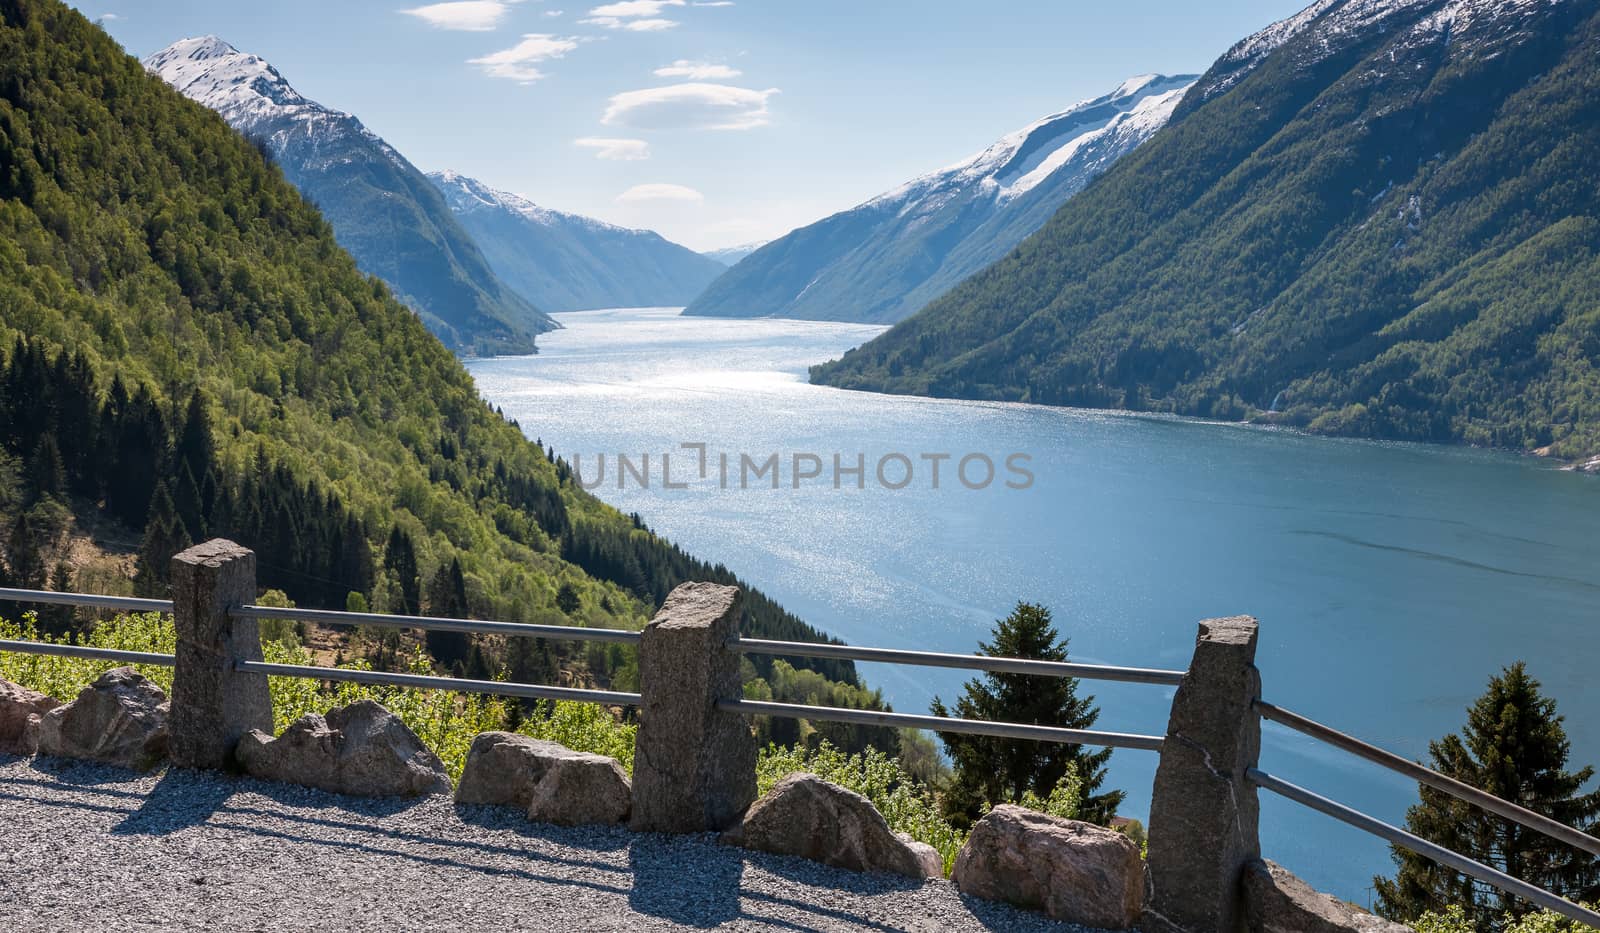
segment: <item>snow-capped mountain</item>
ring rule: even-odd
[[[1069,197],[1164,125],[1196,76],[1145,75],[1127,80],[1109,93],[1044,118],[1001,139],[969,159],[912,180],[890,192],[768,243],[732,267],[687,308],[687,314],[738,317],[770,316],[891,323],[907,317],[969,275],[1000,258],[1045,223]]]
[[[696,296],[726,267],[651,231],[624,228],[587,217],[544,208],[517,194],[499,190],[451,170],[428,174],[461,225],[473,236],[496,273],[519,292],[551,312],[615,307],[682,306]]]
[[[701,255],[708,257],[724,265],[731,267],[770,241],[762,240],[724,248],[702,251]]]
[[[259,142],[303,195],[317,204],[361,269],[384,280],[451,348],[464,352],[527,352],[533,348],[533,335],[556,325],[531,302],[501,281],[429,181],[402,155],[353,116],[305,98],[265,59],[239,50],[215,36],[182,39],[145,59],[144,66],[188,97],[218,112],[235,129]]]

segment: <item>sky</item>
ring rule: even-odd
[[[551,207],[657,232],[701,251],[771,239],[978,152],[1003,135],[1144,73],[1199,73],[1238,39],[1297,11],[1307,0],[804,0],[465,0],[424,4],[413,0],[102,0],[77,6],[141,58],[182,37],[212,34],[270,61],[304,96],[355,115],[424,171],[452,169]]]

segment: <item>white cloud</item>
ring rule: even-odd
[[[527,85],[545,76],[536,66],[540,62],[561,57],[578,46],[577,40],[545,34],[531,33],[525,35],[516,46],[482,57],[469,60],[470,64],[479,65],[489,76],[514,80]]]
[[[691,6],[700,7],[730,7],[736,4],[731,0],[705,0],[705,2],[694,2]]]
[[[692,82],[620,93],[611,97],[601,121],[604,125],[627,126],[642,129],[713,129],[730,130],[747,129],[766,125],[769,121],[767,102],[770,96],[779,93],[778,89],[755,90],[727,85]]]
[[[652,17],[660,15],[666,7],[682,7],[686,5],[686,0],[621,0],[621,1],[594,7],[589,11],[589,15],[597,17],[616,17],[620,18],[637,17]]]
[[[677,25],[676,21],[660,17],[667,7],[684,7],[687,0],[622,0],[590,8],[588,17],[578,22],[614,30],[619,29],[638,32],[660,31],[673,28]]]
[[[654,74],[660,77],[669,77],[684,78],[697,81],[731,79],[739,76],[743,72],[725,65],[679,59],[668,66],[655,69]]]
[[[574,140],[574,145],[594,150],[597,158],[602,160],[623,161],[635,161],[648,159],[650,155],[649,145],[645,140],[622,138],[583,137]]]
[[[511,3],[506,0],[451,0],[451,2],[439,2],[400,11],[418,18],[435,28],[462,31],[493,31],[509,11]]]
[[[554,18],[564,15],[565,10],[549,10],[544,12],[543,16]]]
[[[650,201],[669,201],[702,202],[705,198],[699,191],[682,185],[661,183],[635,185],[618,195],[615,200],[620,203],[632,203]]]

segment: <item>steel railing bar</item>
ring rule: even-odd
[[[1550,837],[1595,855],[1600,855],[1600,839],[1477,788],[1446,776],[1400,756],[1367,743],[1281,707],[1258,700],[1255,705],[1262,717],[1401,774],[1409,778]]]
[[[107,660],[163,666],[175,666],[175,655],[91,647],[87,646],[54,644],[26,641],[0,640],[0,652],[10,652],[98,660]]]
[[[1600,914],[1575,904],[1549,892],[1377,819],[1262,771],[1253,768],[1246,771],[1246,777],[1251,783],[1379,837],[1393,844],[1463,873],[1510,894],[1572,919],[1600,929]]]
[[[171,600],[152,599],[10,588],[0,588],[0,600],[140,612],[173,612],[173,604]]]
[[[958,668],[998,672],[1176,686],[1183,682],[1183,671],[1121,667],[1013,658],[999,658],[983,656],[804,642],[793,642],[740,638],[730,644],[744,653],[836,659]]]
[[[529,698],[591,702],[606,705],[640,705],[640,694],[620,692],[493,681],[487,681],[316,666],[280,664],[266,662],[236,661],[234,667],[235,671],[281,676],[441,690],[459,693],[480,693]]]
[[[971,734],[1039,741],[1160,751],[1164,740],[1158,736],[1083,730],[876,711],[745,700],[724,700],[717,703],[718,708],[728,711],[869,725],[925,729],[940,732]]]
[[[637,643],[642,637],[640,632],[593,628],[400,615],[246,605],[230,609],[229,614],[236,618],[300,620],[336,624],[357,624],[483,634],[628,643]]]

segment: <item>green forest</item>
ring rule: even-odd
[[[98,27],[54,0],[0,1],[0,492],[7,582],[26,587],[70,585],[75,540],[140,552],[136,579],[120,587],[160,593],[169,554],[188,542],[225,534],[258,551],[262,582],[304,606],[459,614],[514,621],[638,628],[677,583],[701,579],[742,585],[745,632],[785,640],[818,640],[820,634],[721,567],[694,558],[580,489],[568,468],[481,400],[466,369],[380,281],[359,272],[326,223],[253,144],[149,74]],[[630,653],[561,645],[485,646],[479,651],[538,653],[533,669],[569,668],[600,683],[630,676]],[[785,668],[812,673],[847,705],[882,705],[846,662],[793,659]],[[470,661],[473,646],[440,643],[443,666]],[[756,657],[749,676],[771,677],[775,659]],[[493,667],[517,659],[492,656],[475,662]],[[97,589],[115,589],[120,581],[96,578]]]
[[[1600,452],[1600,36],[1600,14],[1589,4],[1528,5],[1502,19],[1433,30],[1418,24],[1432,6],[1390,11],[1381,28],[1353,30],[1325,47],[1316,28],[1284,44],[1242,77],[1226,57],[1192,89],[1169,125],[1066,203],[1045,227],[1007,256],[875,340],[812,372],[813,380],[846,388],[1269,421],[1334,434],[1499,446],[1576,457]]]

